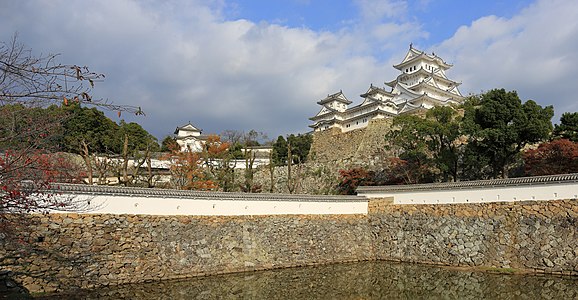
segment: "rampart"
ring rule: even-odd
[[[578,200],[568,200],[506,202],[500,203],[395,205],[392,198],[374,198],[364,202],[367,207],[367,213],[337,214],[295,214],[222,216],[134,214],[130,213],[70,214],[52,214],[31,216],[39,222],[20,239],[29,242],[29,251],[23,251],[22,245],[3,244],[0,248],[1,268],[14,271],[19,281],[32,291],[53,291],[180,278],[213,274],[364,260],[391,260],[455,266],[517,268],[538,272],[578,275]],[[133,189],[103,188],[111,196],[146,198]],[[306,197],[292,195],[294,203],[312,201]],[[248,196],[236,200],[231,193],[229,201],[246,201]],[[148,190],[148,197],[155,197],[156,190]],[[88,190],[95,194],[103,194],[94,191],[101,187],[92,187]],[[357,200],[345,198],[344,202]]]
[[[371,166],[376,161],[380,161],[380,157],[384,155],[385,147],[387,143],[386,134],[390,132],[393,119],[378,119],[370,120],[368,126],[364,128],[342,133],[340,130],[334,128],[327,130],[313,133],[313,141],[310,152],[311,158],[318,163],[330,163],[339,167],[360,166]]]

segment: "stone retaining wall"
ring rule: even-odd
[[[374,259],[371,252],[372,242],[366,216],[359,215],[235,216],[220,217],[176,216],[167,217],[159,216],[53,214],[40,217],[40,223],[28,239],[34,248],[30,253],[19,253],[17,245],[0,248],[1,265],[18,273],[31,275],[16,277],[32,292],[87,288],[105,285],[190,277],[204,275],[330,263]]]
[[[289,215],[267,216],[173,216],[54,214],[36,217],[39,223],[30,236],[22,238],[32,243],[33,251],[21,252],[21,245],[1,245],[0,250],[0,265],[19,274],[17,278],[32,291],[48,291],[136,282],[140,282],[214,274],[350,261],[375,260],[393,260],[457,266],[513,267],[569,275],[578,275],[578,200],[560,200],[544,202],[489,204],[410,205],[392,205],[389,198],[370,200],[368,215]]]
[[[377,259],[440,264],[456,266],[480,266],[504,268],[516,268],[569,275],[578,275],[578,200],[560,200],[558,201],[536,201],[520,203],[453,204],[449,205],[380,205],[373,208],[370,204],[370,220],[374,241],[374,251]]]
[[[378,119],[370,120],[367,127],[346,132],[342,132],[334,128],[327,130],[313,133],[313,140],[310,152],[310,161],[315,161],[316,163],[325,164],[339,168],[362,166],[371,168],[374,164],[382,162],[383,158],[388,156],[384,149],[387,144],[386,135],[391,131],[393,119]]]

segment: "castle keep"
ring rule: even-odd
[[[370,120],[390,118],[401,114],[416,113],[441,105],[460,104],[464,98],[457,87],[461,84],[446,77],[446,71],[453,66],[445,62],[433,53],[429,54],[414,48],[410,45],[408,52],[402,62],[393,66],[402,73],[395,79],[385,83],[387,88],[370,85],[369,89],[364,94],[360,95],[363,99],[362,103],[352,107],[347,107],[352,103],[341,91],[330,95],[317,102],[321,107],[320,111],[313,117],[309,119],[314,122],[310,126],[315,132],[335,128],[343,132],[367,127]]]

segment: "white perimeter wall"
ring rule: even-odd
[[[434,204],[467,203],[502,202],[541,200],[574,199],[578,199],[578,183],[550,183],[548,184],[524,185],[516,186],[479,188],[435,190],[409,191],[374,191],[358,193],[359,196],[364,196],[368,198],[376,198],[393,197],[395,204]]]
[[[206,216],[229,215],[276,215],[299,214],[367,214],[367,202],[362,199],[358,201],[287,201],[277,200],[273,201],[259,200],[222,200],[188,199],[153,197],[127,196],[118,195],[78,195],[75,200],[89,203],[91,209],[83,213],[124,214],[163,215],[199,215]]]

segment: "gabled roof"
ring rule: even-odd
[[[398,64],[393,66],[395,68],[399,70],[404,69],[402,68],[418,60],[425,60],[437,63],[441,68],[445,69],[449,69],[452,65],[445,62],[439,57],[433,53],[431,55],[419,50],[415,49],[411,43],[410,47],[407,53],[402,62]]]
[[[437,92],[444,94],[449,98],[453,98],[454,97],[460,100],[464,98],[461,94],[457,94],[453,92],[452,91],[456,88],[445,89],[441,89],[434,80],[430,78],[429,80],[425,80],[411,87],[413,89],[417,89],[421,87],[430,88],[437,90]],[[459,93],[459,89],[455,91]],[[416,92],[415,90],[414,93]]]
[[[396,86],[400,92],[400,93],[404,93],[404,92],[408,94],[413,96],[414,97],[418,97],[422,94],[420,94],[410,89],[406,85],[399,82],[396,85]]]
[[[329,95],[325,98],[317,102],[317,104],[322,105],[323,105],[330,102],[336,101],[341,102],[348,105],[352,103],[352,102],[348,100],[342,92],[341,89],[339,92],[332,94]]]
[[[363,94],[360,95],[360,97],[366,98],[373,95],[380,93],[383,94],[393,97],[395,95],[390,92],[389,92],[382,88],[370,84],[370,86],[367,91]]]
[[[205,141],[208,139],[209,135],[201,135],[197,136],[191,135],[188,135],[184,136],[179,136],[175,137],[175,139],[180,140],[198,140]]]
[[[178,127],[175,129],[174,134],[176,134],[180,131],[198,132],[202,132],[202,129],[200,129],[197,127],[193,125],[189,122],[188,124]]]
[[[339,123],[339,121],[335,118],[331,118],[333,119],[325,120],[321,120],[315,123],[316,124],[309,125],[309,127],[314,128],[315,128],[324,124],[333,125],[331,124]]]
[[[428,71],[424,69],[423,68],[423,67],[412,73],[403,73],[397,76],[397,78],[391,81],[387,82],[385,82],[385,85],[392,87],[394,87],[397,82],[400,81],[402,77],[407,76],[417,76],[422,75],[426,77],[430,77],[435,78],[436,81],[438,81],[446,83],[446,85],[454,85],[456,86],[461,84],[461,83],[448,79],[442,72],[438,70],[434,71]]]
[[[412,111],[420,107],[415,105],[414,105],[408,102],[406,102],[400,105],[399,114],[406,113],[410,111]]]
[[[318,119],[323,116],[330,114],[335,114],[340,112],[330,107],[324,106],[322,106],[322,107],[318,113],[314,116],[308,119],[310,120],[314,120]]]

